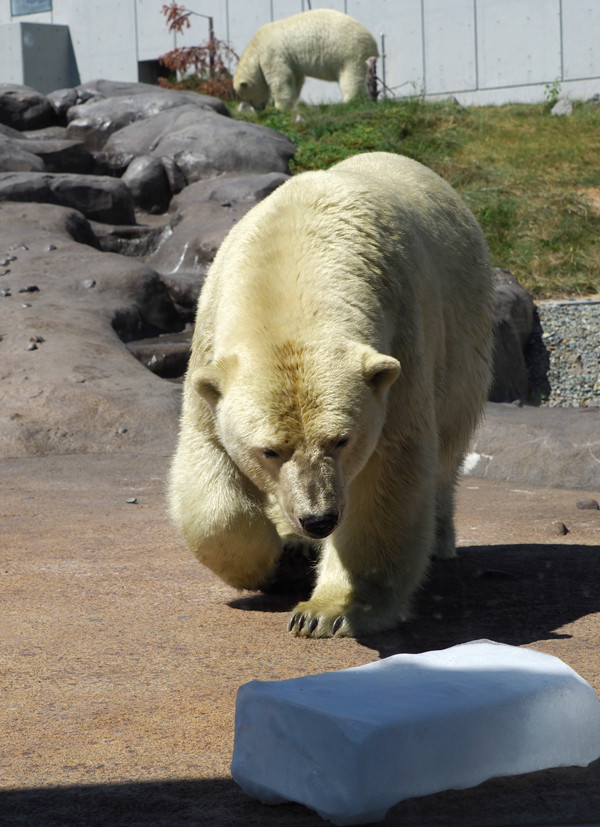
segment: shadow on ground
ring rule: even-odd
[[[600,558],[600,547],[556,544],[528,544],[462,547],[454,560],[433,562],[427,579],[415,601],[413,619],[394,630],[359,638],[359,643],[385,657],[399,653],[413,653],[444,648],[463,642],[484,638],[513,645],[520,645],[542,640],[570,637],[558,630],[581,617],[600,612],[600,592],[597,587]],[[305,594],[300,591],[295,594],[256,594],[231,601],[228,605],[237,610],[264,612],[288,612]]]
[[[0,793],[0,823],[17,827],[150,827],[187,827],[205,825],[220,827],[279,825],[283,827],[314,827],[329,824],[303,806],[288,803],[268,808],[245,795],[232,779],[207,779],[47,788]],[[459,824],[463,827],[507,827],[511,825],[589,825],[600,810],[600,759],[586,768],[561,768],[505,779],[495,779],[469,790],[456,790],[401,802],[389,811],[382,825],[401,827],[446,827]]]

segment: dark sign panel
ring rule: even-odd
[[[52,0],[11,0],[11,16],[18,16],[50,11],[52,10]]]

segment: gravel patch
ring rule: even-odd
[[[537,304],[534,322],[534,331],[525,353],[530,379],[530,401],[549,407],[600,407],[600,298],[580,300],[546,301]]]

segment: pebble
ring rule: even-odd
[[[39,287],[36,285],[29,285],[18,290],[19,293],[30,293],[39,292]]]
[[[38,345],[34,342],[32,342],[30,341],[27,346],[26,349],[26,350],[31,351],[36,350],[38,349]]]
[[[600,510],[600,505],[596,499],[590,498],[584,498],[577,500],[576,505],[577,509],[582,510]]]
[[[88,279],[83,282],[83,286],[86,288],[92,288],[96,286],[96,281],[93,279]]]
[[[31,303],[22,303],[21,306],[23,308],[30,308],[32,307]]]
[[[8,274],[12,271],[9,270],[11,269],[5,268],[1,270],[0,271],[0,276],[3,276]]]
[[[120,427],[117,432],[120,435],[127,433],[128,429],[124,427]]]
[[[5,297],[10,297],[11,295],[11,293],[10,288],[7,288],[0,290],[0,296]]]
[[[548,536],[563,536],[569,533],[568,529],[564,523],[560,521],[556,520],[549,524],[546,532]]]
[[[44,248],[44,252],[48,252],[55,251],[57,248],[58,247],[54,244],[49,244]]]
[[[127,499],[126,498],[126,503],[131,504],[137,504],[137,497],[131,497]]]
[[[25,244],[21,242],[18,242],[14,244],[8,249],[15,250],[21,250],[26,251],[29,249]]]

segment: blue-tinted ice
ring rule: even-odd
[[[285,681],[251,682],[240,687],[237,698],[232,776],[247,793],[269,804],[291,801],[303,803],[337,825],[362,824],[382,819],[392,805],[407,798],[474,786],[492,777],[518,774],[557,766],[586,765],[600,756],[600,702],[591,686],[560,659],[536,651],[485,641],[475,641],[443,650],[414,655],[397,655],[365,666]]]

